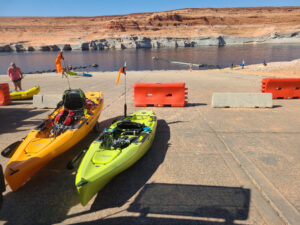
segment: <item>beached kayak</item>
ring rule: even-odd
[[[155,114],[151,111],[139,111],[114,123],[106,130],[91,144],[82,161],[77,172],[75,184],[79,195],[81,204],[86,205],[93,196],[100,190],[115,176],[128,168],[144,155],[151,146],[155,137],[157,122]]]
[[[79,76],[88,77],[92,77],[92,74],[90,74],[82,72],[76,72],[66,71],[67,74],[73,76]]]
[[[14,91],[10,92],[11,101],[12,100],[22,100],[29,99],[33,98],[33,96],[39,93],[40,89],[40,87],[38,86],[36,86],[32,88],[24,91]]]
[[[38,126],[29,132],[27,136],[17,148],[15,152],[12,156],[5,170],[5,179],[13,191],[17,190],[22,185],[36,173],[41,168],[47,164],[51,160],[69,149],[85,137],[94,127],[97,123],[99,117],[103,106],[103,92],[89,92],[85,94],[79,89],[66,90],[63,96],[63,101],[53,113],[49,115],[47,119]]]

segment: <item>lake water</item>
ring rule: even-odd
[[[219,65],[223,67],[228,67],[232,64],[240,64],[244,58],[246,65],[261,63],[265,60],[266,62],[281,61],[288,61],[300,58],[300,45],[286,44],[263,44],[261,45],[242,45],[236,46],[214,47],[179,48],[173,49],[164,48],[158,49],[136,49],[114,50],[75,52],[65,52],[65,64],[74,66],[85,66],[94,64],[98,64],[100,67],[84,69],[86,71],[116,71],[123,65],[125,60],[127,63],[127,70],[158,70],[187,69],[188,66],[177,65],[162,61],[152,61],[153,56],[170,60],[201,64]],[[22,53],[0,53],[0,74],[6,74],[10,62],[14,62],[22,69],[24,73],[39,71],[55,70],[54,62],[58,53],[56,52],[24,52]]]

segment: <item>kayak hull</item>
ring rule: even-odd
[[[21,100],[32,99],[34,95],[38,94],[40,90],[40,87],[38,86],[36,86],[32,88],[25,91],[18,91],[10,92],[11,101],[12,100]]]
[[[9,162],[4,173],[6,181],[13,191],[17,190],[21,186],[43,167],[51,160],[63,153],[72,147],[85,137],[93,128],[96,124],[100,115],[103,105],[103,96],[102,92],[90,92],[86,93],[86,97],[96,102],[95,106],[80,121],[71,128],[62,133],[58,137],[49,136],[40,129],[40,126],[30,131],[28,135],[16,150]],[[60,110],[58,108],[48,120],[51,121]]]
[[[92,74],[90,74],[82,72],[76,72],[66,71],[67,74],[73,76],[79,76],[88,77],[92,77]]]
[[[150,132],[143,132],[138,136],[136,141],[132,142],[128,147],[121,149],[119,148],[108,150],[101,147],[101,142],[97,139],[93,142],[84,157],[77,172],[75,184],[79,195],[81,204],[86,205],[95,194],[100,190],[112,179],[117,175],[131,166],[143,156],[148,151],[152,144],[155,137],[157,122],[155,114],[151,111],[139,111],[130,115],[129,119],[132,115],[137,117],[133,121],[139,123],[143,123],[150,128]],[[107,157],[114,157],[110,162],[96,162],[95,157],[98,153],[102,158],[101,154],[106,154]],[[112,130],[120,120],[109,126]],[[127,117],[122,119],[127,121],[128,117]],[[139,119],[139,116],[144,117]]]

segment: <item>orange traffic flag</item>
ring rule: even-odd
[[[63,71],[61,63],[61,59],[64,59],[62,55],[62,51],[61,53],[59,53],[57,57],[55,62],[57,73],[62,73]]]
[[[118,73],[116,84],[117,85],[118,85],[120,78],[121,73],[125,74],[126,76],[126,66],[122,67],[121,67]]]

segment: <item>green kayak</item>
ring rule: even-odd
[[[93,196],[100,190],[114,177],[131,166],[144,155],[151,146],[155,137],[157,122],[156,116],[153,111],[147,111],[143,110],[132,114],[114,123],[97,138],[90,146],[81,163],[77,172],[75,184],[80,197],[80,201],[82,205],[86,205]]]

